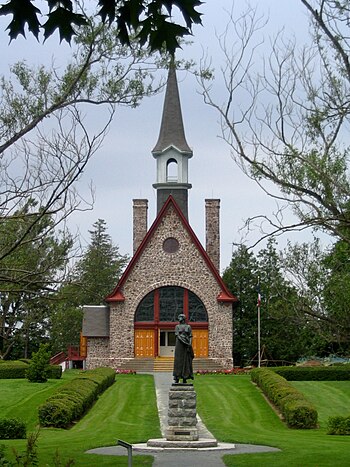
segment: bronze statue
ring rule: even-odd
[[[180,314],[178,317],[179,323],[175,328],[175,334],[176,340],[175,349],[174,370],[173,372],[174,382],[178,383],[181,378],[185,384],[189,378],[193,380],[193,371],[192,362],[194,355],[192,345],[192,333],[191,326],[185,322],[185,314]]]

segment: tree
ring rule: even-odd
[[[324,304],[329,324],[328,328],[331,335],[329,339],[333,348],[334,353],[345,354],[350,352],[350,318],[349,314],[350,304],[350,248],[349,244],[343,241],[338,241],[323,259],[323,263],[327,273],[323,286],[323,290]]]
[[[106,222],[102,219],[98,219],[90,231],[91,241],[80,259],[75,265],[72,272],[60,289],[50,317],[50,341],[54,352],[65,351],[68,345],[78,345],[83,318],[82,305],[102,305],[106,296],[113,290],[128,260],[128,256],[120,254],[118,246],[114,245],[110,236],[107,232]]]
[[[98,219],[93,225],[93,229],[89,231],[91,238],[90,243],[83,255],[74,268],[72,284],[80,288],[75,295],[76,303],[80,305],[99,305],[104,303],[104,299],[114,288],[128,260],[128,255],[120,255],[118,246],[113,245],[111,237],[107,232],[106,222],[102,219]]]
[[[40,216],[39,221],[32,227],[26,241],[21,244],[16,250],[1,261],[0,268],[0,358],[7,358],[11,355],[19,357],[27,357],[47,335],[47,324],[49,309],[48,303],[53,297],[58,286],[65,274],[73,242],[72,238],[65,233],[55,234],[50,227],[54,222],[50,216]],[[13,238],[17,238],[33,222],[30,213],[33,202],[29,201],[25,207],[21,209],[13,216],[0,223],[0,250],[6,249],[8,245],[13,243]],[[37,341],[33,348],[33,340]]]
[[[257,255],[261,291],[263,296],[261,311],[261,337],[262,345],[266,350],[266,357],[279,363],[284,361],[295,362],[301,357],[309,354],[311,345],[315,335],[315,331],[308,318],[300,311],[301,305],[299,291],[289,279],[285,269],[284,259],[281,253],[277,251],[276,239],[269,238],[266,247],[260,250]]]
[[[246,365],[255,355],[257,351],[257,295],[256,289],[258,282],[258,277],[257,262],[252,252],[247,249],[245,245],[239,245],[236,251],[233,252],[230,264],[223,274],[223,280],[231,292],[238,297],[239,301],[233,311],[233,360],[235,366],[239,366]]]
[[[256,255],[244,245],[240,245],[233,253],[232,260],[228,268],[224,271],[223,280],[232,292],[238,296],[239,302],[233,313],[233,350],[234,364],[240,366],[258,362],[257,312],[258,282],[261,295],[261,349],[263,359],[267,358],[269,363],[294,362],[303,357],[324,349],[320,345],[326,342],[320,338],[319,329],[303,311],[304,304],[300,298],[299,291],[288,278],[284,257],[277,251],[275,239],[270,238],[265,249],[260,250]]]
[[[191,33],[192,25],[201,23],[200,14],[195,8],[201,5],[201,1],[195,0],[98,0],[96,7],[100,8],[97,13],[102,23],[117,24],[117,37],[123,45],[130,45],[131,36],[135,34],[141,45],[147,44],[152,50],[160,50],[164,48],[172,54],[179,45],[178,39]],[[43,30],[45,40],[57,30],[60,35],[60,40],[70,41],[75,34],[78,27],[86,24],[86,18],[83,12],[88,10],[79,0],[45,0],[41,2],[49,11],[45,14],[40,10],[33,0],[10,0],[0,7],[0,15],[12,15],[12,20],[7,27],[11,40],[21,34],[25,36],[25,27],[38,39],[40,30]],[[178,7],[185,25],[174,22],[172,14],[173,7]],[[38,18],[45,17],[46,21],[42,24]]]
[[[63,286],[64,292],[58,296],[56,300],[51,303],[49,332],[50,338],[50,345],[52,356],[60,352],[66,352],[70,345],[77,346],[80,344],[80,335],[82,328],[83,314],[82,307],[70,303],[73,298],[72,296],[74,292],[71,287],[70,294]]]
[[[248,221],[248,223],[258,220],[270,226],[266,234],[275,234],[293,229],[313,228],[322,230],[350,244],[350,218],[349,203],[350,191],[349,162],[350,146],[348,140],[350,109],[349,101],[350,87],[350,41],[348,31],[349,5],[345,0],[301,0],[310,18],[312,25],[310,41],[299,51],[295,40],[286,40],[280,32],[270,43],[270,55],[257,65],[258,71],[253,70],[254,61],[260,61],[256,51],[258,47],[266,42],[260,31],[265,22],[252,8],[237,20],[231,15],[230,23],[220,40],[225,62],[222,76],[226,92],[225,102],[220,105],[214,97],[213,84],[201,79],[204,101],[216,109],[221,119],[222,136],[231,148],[233,158],[247,176],[254,180],[262,189],[281,203],[291,207],[297,218],[296,223],[286,223],[281,204],[275,220],[262,215]],[[215,84],[220,82],[216,76]]]
[[[31,235],[42,216],[49,215],[52,222],[47,224],[47,235],[75,210],[87,209],[92,205],[81,197],[74,187],[91,157],[99,149],[113,116],[116,105],[137,106],[141,98],[156,91],[152,73],[156,68],[153,57],[136,46],[122,47],[116,40],[116,29],[99,26],[87,18],[87,24],[79,29],[79,34],[75,39],[75,46],[72,60],[61,74],[57,69],[41,67],[35,70],[22,61],[13,66],[10,79],[0,79],[0,224],[12,218],[26,217],[23,223],[27,227],[0,248],[0,264],[24,242],[40,242],[45,233],[40,229],[40,237],[35,238]],[[92,128],[84,118],[87,105],[105,106],[107,111]],[[34,201],[29,212],[22,209],[29,197]],[[0,281],[9,282],[10,277],[1,276]]]
[[[48,344],[41,344],[39,350],[32,354],[31,362],[30,363],[28,369],[26,373],[27,379],[31,382],[35,382],[42,383],[46,382],[48,378],[49,370],[50,353],[48,349]]]

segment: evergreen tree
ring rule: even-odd
[[[26,370],[26,375],[27,379],[31,382],[37,382],[42,383],[47,381],[49,373],[49,369],[50,353],[48,349],[48,344],[41,344],[39,350],[32,354],[31,362],[27,371]]]
[[[256,289],[258,282],[258,265],[253,253],[247,249],[247,247],[241,244],[233,254],[229,267],[223,272],[223,279],[230,291],[238,297],[239,301],[233,311],[233,358],[235,366],[239,366],[246,365],[255,355],[257,351],[257,296]]]
[[[106,223],[102,218],[93,224],[93,229],[89,231],[91,239],[89,244],[79,261],[75,265],[71,278],[66,281],[60,289],[50,315],[50,339],[53,353],[67,350],[67,345],[79,345],[83,314],[82,305],[103,305],[105,297],[113,290],[128,260],[128,256],[120,254],[118,246],[114,245],[110,236],[107,231]]]
[[[273,238],[269,238],[266,248],[260,250],[257,256],[262,295],[261,320],[261,342],[262,346],[265,350],[265,355],[268,360],[278,363],[285,361],[290,362],[294,362],[304,355],[309,353],[310,341],[312,333],[305,314],[300,312],[300,301],[297,289],[286,278],[286,274],[283,268],[283,258],[276,248],[276,242]]]
[[[98,219],[93,225],[93,229],[89,231],[91,237],[91,241],[82,257],[75,267],[73,277],[73,284],[79,287],[80,291],[76,291],[75,299],[77,305],[100,305],[104,303],[104,299],[114,288],[128,260],[127,255],[120,255],[118,246],[113,245],[111,237],[107,232],[106,222],[102,219]]]
[[[258,360],[257,312],[258,282],[261,295],[261,309],[260,318],[262,359],[266,358],[271,363],[285,361],[294,362],[301,357],[307,355],[319,348],[321,340],[318,327],[314,326],[313,320],[305,313],[304,302],[298,289],[287,279],[285,258],[277,252],[275,241],[270,238],[265,249],[260,250],[256,256],[246,247],[242,245],[234,252],[229,266],[223,274],[223,280],[232,292],[240,299],[233,312],[233,351],[234,365],[246,365],[252,362],[256,364]]]
[[[327,277],[324,283],[324,288],[323,292],[325,309],[328,320],[328,326],[331,336],[331,347],[329,350],[335,353],[345,354],[350,352],[350,315],[349,311],[350,307],[350,247],[348,243],[343,241],[338,241],[324,259],[324,264],[327,269]]]

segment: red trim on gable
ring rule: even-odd
[[[125,301],[125,297],[124,296],[121,292],[120,290],[116,290],[116,292],[113,296],[113,300],[108,300],[106,299],[107,302],[111,301],[116,302],[121,302]]]
[[[223,291],[218,295],[217,300],[220,302],[226,302],[232,303],[234,301],[238,301],[237,298],[230,293],[228,294]],[[232,297],[234,297],[234,300],[232,300]]]
[[[159,225],[170,205],[173,206],[184,227],[188,232],[193,242],[199,251],[216,280],[222,290],[217,298],[221,302],[228,302],[232,303],[238,301],[238,299],[230,293],[219,274],[193,230],[172,196],[170,195],[160,211],[158,215],[142,241],[121,277],[116,287],[112,293],[105,298],[106,303],[121,301],[125,299],[120,290],[143,251],[149,240]]]

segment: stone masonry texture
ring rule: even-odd
[[[205,199],[206,207],[205,205],[206,223],[206,251],[208,255],[212,261],[217,270],[220,271],[220,199]]]
[[[217,298],[222,289],[192,239],[171,203],[160,223],[148,242],[129,274],[121,290],[125,298],[125,302],[115,302],[110,304],[110,335],[109,342],[103,342],[99,339],[89,339],[89,347],[87,364],[89,368],[105,365],[117,368],[124,362],[134,358],[134,318],[137,307],[140,302],[148,293],[157,288],[165,286],[177,286],[187,288],[196,294],[202,301],[208,313],[209,341],[209,352],[208,357],[214,360],[223,368],[232,368],[232,308],[230,303],[217,302]],[[179,250],[174,253],[167,253],[162,248],[164,240],[171,237],[177,239],[179,243]]]
[[[133,252],[134,254],[144,238],[147,232],[147,227],[148,203],[148,199],[134,199],[133,202]]]

